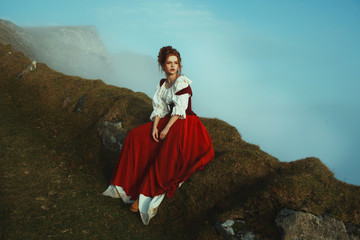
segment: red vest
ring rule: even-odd
[[[187,110],[186,108],[186,115],[197,115],[192,111],[191,107],[191,103],[192,91],[190,85],[189,86],[183,89],[182,89],[175,93],[175,95],[179,95],[186,94],[186,93],[190,94]],[[168,106],[170,106],[170,112],[169,114],[170,116],[174,107],[174,103],[172,103]],[[160,82],[160,87],[165,83],[166,79],[161,79]]]

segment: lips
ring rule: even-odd
[[[175,71],[175,69],[170,69],[170,71]]]

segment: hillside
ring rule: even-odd
[[[121,122],[125,132],[147,121],[151,110],[151,101],[145,94],[105,84],[100,80],[88,80],[62,74],[51,69],[44,64],[37,64],[37,68],[19,78],[19,74],[32,62],[22,52],[14,52],[10,45],[0,45],[0,117],[1,201],[1,239],[40,239],[44,238],[97,239],[216,239],[217,235],[214,229],[215,222],[230,219],[244,219],[248,227],[262,239],[276,239],[278,232],[274,222],[275,216],[283,207],[315,214],[327,214],[345,222],[360,224],[360,187],[338,181],[330,170],[317,158],[308,158],[290,162],[282,162],[263,151],[256,145],[245,142],[234,127],[218,119],[201,118],[213,140],[216,157],[206,168],[195,174],[178,190],[173,198],[166,198],[162,204],[157,215],[148,226],[143,226],[139,217],[128,210],[128,206],[117,200],[104,197],[100,195],[109,183],[118,153],[107,150],[103,145],[97,133],[97,126],[101,121]],[[80,99],[87,95],[81,111],[73,112]]]

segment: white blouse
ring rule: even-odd
[[[186,110],[188,105],[190,94],[188,93],[180,95],[176,95],[175,93],[189,86],[193,82],[185,76],[179,76],[175,81],[175,83],[169,88],[165,88],[165,82],[161,87],[159,82],[152,100],[153,110],[150,116],[150,121],[154,121],[155,116],[159,116],[161,118],[165,117],[170,111],[168,105],[174,102],[174,107],[172,111],[171,116],[176,115],[180,115],[179,119],[186,119]]]

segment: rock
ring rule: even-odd
[[[65,108],[67,106],[71,99],[72,98],[68,97],[63,101],[63,103],[62,107]]]
[[[352,240],[360,240],[360,237],[358,236],[352,235],[354,234],[349,234],[349,239]]]
[[[32,61],[32,63],[28,65],[27,69],[30,71],[32,71],[36,69],[36,61]]]
[[[352,240],[360,240],[360,226],[358,225],[357,225],[350,223],[345,223],[345,224],[347,231],[348,235],[349,233],[349,239]]]
[[[324,239],[329,240],[334,239],[341,240],[348,240],[349,238],[344,223],[333,218],[326,216],[316,216],[309,213],[300,212],[287,209],[282,209],[278,214],[275,220],[276,224],[280,228],[281,232],[281,239],[285,240],[296,239],[300,240],[313,239],[321,240]]]
[[[256,236],[251,232],[246,232],[242,237],[241,239],[244,240],[255,240],[256,238]]]
[[[87,94],[84,94],[79,100],[74,109],[73,112],[78,113],[82,112],[83,106],[87,96]]]
[[[220,236],[220,238],[228,240],[255,240],[256,236],[251,232],[249,232],[246,228],[245,221],[235,220],[227,220],[223,223],[217,222],[215,227],[217,231]]]
[[[18,79],[20,79],[24,77],[29,71],[32,71],[36,69],[36,61],[32,61],[27,67],[26,69],[21,72],[18,76]]]
[[[122,123],[120,122],[115,122],[101,121],[103,122],[99,122],[97,129],[98,134],[101,139],[104,146],[108,149],[114,152],[120,152],[121,148],[122,148],[122,144],[126,137],[126,130],[122,127]]]
[[[220,224],[220,223],[217,224],[218,228],[222,229],[223,233],[227,236],[231,236],[235,235],[235,233],[232,227],[233,226],[235,222],[232,220],[226,220],[225,222]]]
[[[220,239],[232,240],[236,240],[235,233],[232,227],[232,226],[234,223],[234,221],[232,220],[227,220],[223,223],[217,222],[215,226],[215,227],[217,231],[220,236]]]

